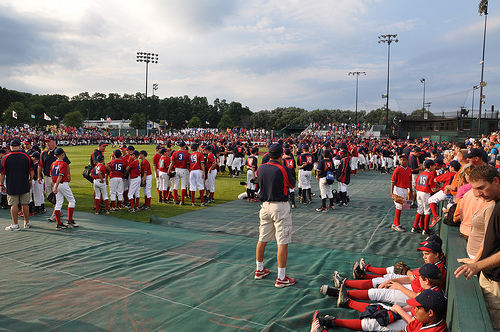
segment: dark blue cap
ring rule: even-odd
[[[430,309],[442,311],[446,309],[446,298],[441,292],[429,289],[424,290],[418,295],[414,298],[406,301],[408,305],[415,306],[421,306]]]
[[[269,150],[270,153],[273,153],[282,154],[283,152],[282,146],[279,144],[275,143],[275,144],[270,145]]]
[[[437,253],[442,253],[442,251],[441,244],[440,246],[437,242],[431,241],[424,241],[421,247],[417,248],[418,251],[433,251]]]
[[[439,279],[442,277],[440,269],[434,264],[429,263],[425,263],[419,270],[419,274],[423,276],[424,277],[432,279]]]
[[[58,156],[59,155],[63,154],[64,152],[65,151],[61,148],[56,148],[54,151],[54,155]]]
[[[10,142],[10,146],[21,146],[21,141],[18,139],[14,139]]]

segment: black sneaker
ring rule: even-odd
[[[332,287],[327,285],[322,285],[320,291],[320,293],[324,295],[325,296],[338,296],[339,294],[339,288]]]
[[[144,205],[140,208],[143,210],[151,210],[151,207]]]
[[[291,206],[292,209],[295,209],[296,208],[296,204],[294,203],[292,203]]]
[[[68,221],[67,224],[67,226],[77,227],[80,225],[78,224],[73,220],[72,221]]]
[[[338,298],[337,305],[337,307],[342,308],[347,308],[348,306],[349,298],[348,296],[346,287],[344,283],[340,286]]]
[[[59,224],[57,225],[56,226],[56,230],[58,231],[63,229],[67,229],[68,228],[67,225],[63,224]]]
[[[323,212],[323,213],[327,212],[327,209],[322,207],[314,209],[318,212]]]
[[[412,227],[410,232],[413,233],[422,233],[423,230],[421,229],[423,228],[417,227],[418,228]]]
[[[336,288],[340,288],[343,283],[344,285],[344,283],[347,278],[343,277],[338,271],[334,271],[333,278],[334,285]]]
[[[130,208],[126,211],[129,212],[131,213],[136,211],[135,208]]]
[[[359,261],[355,261],[353,264],[352,270],[353,272],[353,278],[356,279],[360,279],[365,275],[365,271],[362,270],[360,266]]]

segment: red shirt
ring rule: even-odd
[[[110,161],[108,164],[111,170],[110,173],[110,177],[113,178],[123,178],[125,167],[126,169],[124,162],[121,157]]]
[[[436,184],[435,182],[433,173],[426,170],[421,173],[418,176],[416,180],[416,189],[417,191],[421,191],[426,193],[430,193],[434,192],[432,190],[436,188]]]
[[[142,174],[145,174],[147,176],[152,174],[151,166],[148,160],[147,159],[143,159],[145,160],[142,160],[141,165]]]
[[[153,157],[152,162],[154,167],[157,167],[159,160],[160,159],[162,155],[158,153],[156,153]]]
[[[437,182],[444,183],[442,187],[441,188],[442,191],[444,191],[446,186],[451,184],[451,183],[453,179],[456,174],[456,172],[447,172],[443,174],[438,176],[435,178],[435,182]]]
[[[398,166],[394,171],[391,178],[391,182],[395,183],[395,186],[401,188],[406,189],[411,188],[412,176],[411,170],[409,167],[405,168],[401,166]]]
[[[177,150],[179,151],[174,151],[171,157],[171,160],[174,164],[175,168],[183,168],[188,169],[190,156],[189,152],[186,150]]]
[[[405,327],[404,331],[407,332],[415,332],[419,331],[432,332],[443,332],[448,331],[446,323],[444,320],[442,320],[434,324],[423,326],[423,323],[422,323],[416,319],[414,319]]]
[[[162,156],[159,160],[157,166],[158,171],[165,172],[165,173],[169,171],[168,170],[170,163],[170,157],[166,156]]]
[[[136,178],[141,175],[140,164],[138,160],[134,160],[130,159],[127,167],[130,168],[130,178],[132,179]]]
[[[61,175],[62,179],[60,183],[67,182],[69,182],[68,171],[68,164],[62,160],[57,160],[51,164],[51,172],[50,172],[52,179],[52,183],[54,184],[56,183],[59,176]]]
[[[102,178],[104,179],[106,172],[106,168],[104,164],[99,164],[96,164],[92,171],[92,175],[93,179],[100,179],[100,174],[102,174]]]
[[[209,153],[206,158],[206,166],[207,170],[211,168],[209,167],[213,167],[211,166],[216,163],[216,158],[214,154],[213,153]]]
[[[202,153],[197,151],[198,152],[195,152],[190,155],[190,171],[197,170],[202,170],[201,165],[204,164],[204,157]]]

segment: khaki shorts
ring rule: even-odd
[[[292,225],[291,210],[290,206],[288,202],[264,202],[261,206],[260,214],[259,241],[264,242],[268,242],[276,239],[278,245],[284,245],[291,242]]]
[[[28,205],[30,202],[30,192],[26,192],[28,193],[17,195],[7,195],[8,203],[8,205],[17,205],[19,204],[24,205]]]
[[[479,279],[479,283],[482,289],[483,294],[487,309],[488,309],[491,322],[495,331],[500,331],[500,283],[486,278],[481,272]]]
[[[52,177],[48,176],[45,175],[44,178],[45,188],[45,192],[46,196],[49,196],[52,191]]]

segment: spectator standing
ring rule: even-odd
[[[18,214],[19,210],[18,205],[21,204],[24,218],[24,228],[30,228],[29,215],[30,190],[32,186],[32,180],[34,176],[34,164],[30,157],[25,153],[21,151],[21,143],[19,139],[14,139],[10,142],[11,152],[3,157],[1,164],[0,183],[1,191],[7,194],[8,203],[11,207],[11,214],[13,223],[4,229],[14,231],[20,230],[18,223]]]

